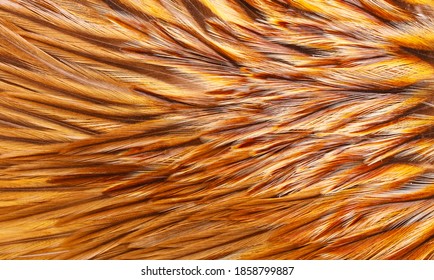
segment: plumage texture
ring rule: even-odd
[[[0,259],[417,259],[434,259],[434,141],[433,137],[434,45],[434,2],[429,0],[117,0],[2,0],[0,9]]]

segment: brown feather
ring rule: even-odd
[[[90,0],[80,1],[4,0],[0,5],[0,259],[434,259],[434,142],[433,138],[434,44],[434,4],[428,0],[335,0],[331,1],[273,0]]]

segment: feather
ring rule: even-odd
[[[434,188],[433,91],[434,87],[433,40],[434,5],[429,0],[335,0],[331,1],[247,0],[92,0],[78,1],[0,0],[0,259],[434,259]]]

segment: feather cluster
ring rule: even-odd
[[[2,0],[0,4],[0,259],[434,259],[434,109],[434,2],[429,0],[150,0]]]

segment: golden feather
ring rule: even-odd
[[[434,6],[432,1],[370,0],[297,1],[281,0],[83,0],[3,0],[0,7],[0,259],[434,259],[434,142],[433,138],[434,44]]]

